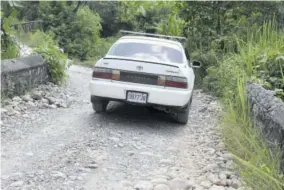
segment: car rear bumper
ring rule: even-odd
[[[172,88],[166,88],[158,86],[151,85],[147,85],[132,83],[104,80],[92,80],[89,85],[91,96],[95,96],[112,100],[117,100],[126,101],[126,91],[134,91],[143,92],[148,94],[147,104],[151,104],[167,106],[184,107],[189,101],[192,94],[192,90],[188,90]]]

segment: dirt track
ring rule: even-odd
[[[194,94],[193,102],[189,117],[189,123],[185,126],[174,123],[167,114],[161,112],[151,113],[145,108],[115,103],[111,103],[108,107],[108,113],[102,114],[94,114],[89,101],[90,97],[88,89],[88,83],[91,78],[91,70],[83,67],[74,66],[70,67],[67,90],[74,100],[69,108],[45,109],[35,108],[24,112],[29,117],[25,117],[21,114],[13,116],[2,117],[1,161],[2,165],[2,189],[97,189],[101,190],[108,189],[180,189],[197,189],[232,189],[240,187],[236,176],[225,168],[230,167],[231,161],[223,150],[223,146],[216,125],[218,114],[218,105],[213,98],[197,90]]]

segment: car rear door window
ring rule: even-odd
[[[129,42],[125,43],[119,43],[114,46],[107,55],[125,57],[129,58],[147,60],[157,62],[163,62],[182,63],[183,61],[183,54],[180,50],[166,46],[165,46],[158,44],[142,43],[133,42]]]

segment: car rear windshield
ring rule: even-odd
[[[128,43],[123,42],[125,43],[119,43],[112,48],[109,52],[108,55],[125,57],[129,58],[147,60],[155,62],[163,62],[182,63],[183,61],[183,55],[181,51],[177,49],[162,45],[153,44],[147,43],[127,42]]]

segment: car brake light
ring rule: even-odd
[[[187,80],[186,78],[182,77],[166,76],[159,76],[157,81],[157,85],[169,87],[182,88],[186,88],[188,87]]]
[[[114,70],[106,68],[103,68],[95,67],[93,71],[93,78],[101,78],[106,79],[119,80],[120,78],[120,71],[118,70]]]
[[[170,87],[183,88],[187,88],[188,86],[187,82],[187,78],[182,77],[178,77],[168,76],[166,78],[166,85],[164,85]]]
[[[92,77],[95,78],[111,79],[112,79],[112,71],[111,69],[103,68],[95,67],[93,71],[93,73]]]

